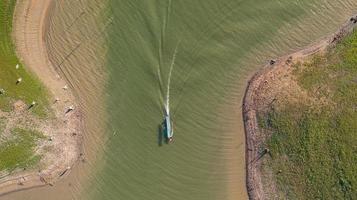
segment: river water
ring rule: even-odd
[[[87,155],[86,162],[79,164],[70,176],[51,189],[37,189],[10,195],[12,199],[23,196],[38,199],[40,193],[59,197],[52,199],[113,199],[138,200],[142,199],[165,200],[201,200],[247,199],[245,184],[245,146],[243,124],[241,114],[241,103],[247,82],[251,75],[271,58],[293,52],[334,32],[348,17],[357,12],[357,2],[350,0],[277,0],[273,1],[259,0],[146,0],[110,0],[106,1],[84,0],[76,3],[64,0],[55,7],[48,38],[49,48],[53,49],[53,62],[60,67],[65,77],[71,82],[85,112],[86,132],[84,141],[84,151]],[[159,127],[163,119],[163,112],[169,69],[173,63],[173,69],[170,88],[170,106],[174,128],[174,143],[166,144],[159,134]],[[63,34],[63,26],[71,29]]]

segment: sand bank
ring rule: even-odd
[[[265,87],[269,82],[276,81],[281,81],[281,84],[276,84],[274,85],[290,84],[290,82],[284,84],[282,77],[286,77],[292,70],[292,66],[294,63],[307,61],[310,56],[323,52],[328,48],[333,47],[347,35],[353,31],[357,24],[349,20],[335,33],[331,36],[327,37],[321,41],[295,53],[282,57],[268,64],[255,74],[249,82],[246,91],[243,103],[243,115],[246,138],[246,181],[248,193],[250,199],[268,199],[267,195],[276,192],[276,188],[273,181],[271,181],[269,188],[263,188],[261,166],[261,161],[258,159],[261,154],[261,149],[267,136],[260,131],[257,118],[257,111],[271,102],[274,101],[274,95],[262,95],[272,91],[279,91],[279,88],[270,88],[268,92]]]
[[[49,127],[45,134],[51,137],[51,143],[54,150],[44,155],[41,164],[41,168],[37,170],[18,172],[1,179],[0,184],[0,196],[16,191],[21,190],[48,185],[52,185],[59,179],[67,175],[80,156],[81,130],[81,114],[70,88],[66,89],[68,87],[66,81],[61,79],[49,61],[45,44],[44,39],[45,32],[48,27],[47,18],[55,1],[47,0],[39,0],[35,1],[29,0],[19,0],[16,5],[13,23],[13,36],[18,56],[28,69],[36,75],[42,81],[49,91],[51,97],[50,102],[54,115],[53,119],[48,119]],[[72,112],[65,113],[71,105],[75,108]],[[54,100],[59,98],[59,102]]]

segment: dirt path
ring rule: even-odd
[[[246,181],[249,199],[269,199],[276,191],[274,180],[271,180],[269,184],[269,188],[263,188],[261,167],[261,163],[259,159],[262,145],[266,139],[267,136],[262,133],[259,129],[257,118],[257,111],[261,109],[268,104],[273,101],[275,97],[279,95],[279,92],[283,92],[282,86],[294,84],[288,77],[292,70],[291,66],[295,63],[306,60],[311,55],[322,52],[328,48],[332,47],[347,35],[353,31],[357,24],[352,22],[349,20],[333,35],[307,48],[287,56],[284,56],[273,62],[268,64],[261,70],[255,74],[249,82],[245,95],[243,103],[243,115],[246,138],[246,177],[247,175]],[[273,82],[275,84],[269,84]]]
[[[56,72],[49,61],[44,40],[44,35],[45,31],[48,27],[47,16],[55,2],[51,0],[18,0],[16,5],[13,26],[14,30],[13,35],[18,56],[25,66],[37,76],[45,85],[48,89],[51,96],[50,103],[54,113],[55,117],[46,121],[47,127],[43,130],[45,135],[51,137],[51,143],[53,150],[45,154],[42,163],[45,166],[38,171],[27,171],[15,173],[0,180],[0,197],[10,192],[48,185],[53,185],[58,179],[67,175],[80,156],[81,130],[81,115],[76,103],[74,96],[71,91],[71,89],[66,86],[66,82]],[[75,110],[66,113],[71,105]]]

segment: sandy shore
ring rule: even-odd
[[[80,156],[81,128],[82,121],[80,112],[73,94],[70,88],[66,89],[67,82],[61,78],[52,66],[48,58],[46,47],[44,40],[44,36],[48,27],[47,19],[51,9],[55,1],[49,0],[18,0],[16,5],[13,23],[13,35],[15,42],[17,54],[25,66],[39,78],[46,86],[51,96],[50,103],[55,116],[47,121],[48,125],[45,131],[45,135],[51,137],[51,145],[54,150],[45,154],[41,162],[42,168],[37,170],[18,172],[10,175],[0,180],[0,197],[11,192],[49,185],[53,185],[56,181],[68,174]],[[72,112],[65,113],[71,105],[75,108]],[[59,98],[59,102],[54,100]]]
[[[321,41],[295,53],[279,58],[275,62],[267,64],[263,69],[256,73],[249,82],[246,91],[243,103],[243,116],[245,129],[246,141],[246,182],[249,198],[250,199],[269,199],[268,195],[277,191],[273,179],[271,182],[269,188],[263,188],[261,166],[261,161],[258,159],[261,151],[260,149],[267,136],[262,133],[259,129],[257,118],[257,111],[271,102],[274,101],[274,96],[278,95],[284,84],[286,85],[293,84],[282,77],[286,77],[291,73],[293,64],[299,62],[304,62],[312,55],[323,52],[328,48],[333,47],[347,35],[353,31],[357,24],[352,22],[349,20],[334,34],[326,38]],[[277,84],[277,88],[271,88],[267,89],[272,81],[281,81]],[[266,94],[268,93],[276,93],[274,94]]]

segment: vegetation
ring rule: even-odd
[[[41,84],[33,75],[26,71],[18,59],[15,52],[13,41],[11,36],[12,30],[12,18],[16,0],[4,0],[0,2],[0,78],[0,87],[4,92],[4,94],[0,94],[0,110],[5,111],[11,111],[12,108],[11,103],[15,100],[21,100],[30,105],[34,100],[38,103],[32,110],[33,113],[41,117],[45,117],[48,104],[46,90]],[[20,84],[16,84],[17,79],[22,78],[22,82]],[[19,63],[19,68],[14,67]]]
[[[34,100],[37,104],[29,110],[35,116],[42,118],[46,118],[49,104],[47,98],[47,91],[36,78],[23,67],[16,55],[12,37],[12,21],[16,0],[2,0],[0,3],[0,111],[0,172],[4,170],[8,171],[12,171],[17,168],[26,168],[32,166],[39,161],[40,156],[35,153],[38,141],[44,136],[35,130],[10,127],[7,127],[11,133],[4,133],[7,121],[7,120],[1,112],[10,112],[14,109],[12,105],[16,100],[21,100],[29,106]],[[19,78],[23,80],[17,84],[16,83]],[[24,126],[24,124],[20,124],[17,126]]]
[[[271,157],[267,162],[267,166],[273,170],[282,197],[292,199],[357,199],[357,31],[338,44],[335,48],[331,49],[324,55],[315,56],[311,62],[296,64],[294,74],[300,86],[308,92],[310,103],[286,103],[286,105],[272,106],[268,113],[261,113],[259,117],[261,127],[268,129],[272,135],[265,145],[270,149]]]
[[[45,137],[40,133],[36,131],[27,129],[15,128],[12,132],[12,139],[8,140],[0,145],[0,171],[6,170],[11,171],[17,168],[24,168],[31,167],[39,161],[40,156],[34,154],[35,148],[39,139],[44,139]]]
[[[4,131],[6,124],[7,121],[6,118],[2,117],[0,117],[0,141],[1,139],[1,133]]]

